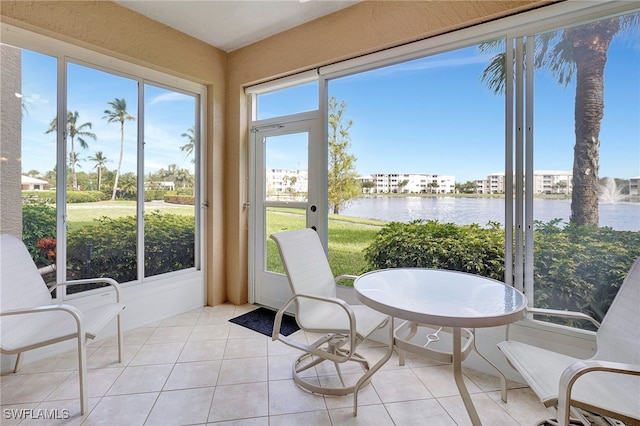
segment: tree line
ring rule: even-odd
[[[133,121],[137,119],[127,112],[127,104],[125,98],[117,98],[107,103],[109,108],[104,110],[103,118],[109,123],[119,124],[120,136],[120,149],[115,171],[109,171],[105,164],[113,160],[106,157],[101,150],[86,158],[95,164],[92,169],[96,171],[97,183],[97,190],[101,190],[106,180],[111,187],[111,200],[115,200],[117,194],[135,193],[137,185],[135,175],[131,173],[120,174],[124,152],[125,139],[124,135],[125,123],[129,121]],[[79,162],[84,161],[80,156],[77,149],[87,150],[89,146],[88,140],[97,141],[97,135],[91,131],[94,123],[88,122],[81,123],[79,111],[68,111],[65,126],[66,137],[69,141],[68,159],[72,190],[87,189],[92,190],[91,175],[86,173],[79,173],[76,169],[81,167]],[[170,181],[181,187],[193,186],[195,178],[188,169],[180,168],[171,163],[166,170],[162,168],[157,172],[148,174],[147,179],[152,182]],[[195,126],[180,135],[189,141],[179,148],[189,156],[193,154],[196,140],[195,133]],[[56,168],[43,174],[36,170],[31,170],[25,174],[34,177],[40,176],[50,182],[55,182]],[[58,130],[57,116],[51,122],[45,134],[54,133]],[[85,182],[81,185],[78,178],[80,174]]]

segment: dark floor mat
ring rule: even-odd
[[[229,320],[229,321],[265,335],[271,337],[276,313],[275,311],[262,307],[257,309]],[[294,317],[285,314],[282,319],[280,333],[286,337],[299,329]]]

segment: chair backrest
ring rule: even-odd
[[[0,237],[0,311],[50,304],[52,299],[47,287],[28,251],[23,242],[14,236],[3,233]]]
[[[640,364],[640,258],[638,258],[631,268],[605,316],[597,333],[597,352],[594,358],[635,364]]]
[[[270,236],[277,243],[286,272],[292,293],[325,297],[336,297],[336,289],[335,280],[319,237],[314,230],[308,228],[298,230],[275,233]],[[311,318],[317,315],[319,310],[326,310],[326,303],[320,304],[311,300],[298,299],[296,319],[300,326],[304,328],[305,318]]]

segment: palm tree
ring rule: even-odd
[[[193,152],[195,147],[196,140],[195,133],[195,126],[190,127],[185,133],[181,134],[182,137],[188,138],[188,143],[180,147],[181,151],[186,152],[186,157],[190,156]],[[195,162],[195,158],[190,161]]]
[[[115,122],[120,123],[120,153],[114,181],[112,196],[111,201],[115,200],[122,161],[124,149],[124,127],[125,121],[134,121],[136,118],[128,114],[126,110],[126,100],[124,99],[115,98],[115,100],[107,103],[113,108],[104,111],[105,115],[103,118],[107,119],[108,123]]]
[[[548,69],[556,78],[559,84],[566,87],[575,76],[576,83],[574,117],[575,141],[573,167],[573,185],[570,222],[579,225],[598,226],[599,219],[598,206],[599,138],[601,122],[604,114],[604,70],[606,65],[608,48],[614,37],[638,26],[639,12],[626,15],[602,19],[602,20],[537,36],[535,40],[534,67]],[[482,81],[497,93],[503,93],[505,82],[505,68],[504,53],[499,53],[492,60],[482,73]],[[488,51],[497,45],[491,42],[480,45],[481,51]]]
[[[76,166],[78,159],[77,153],[75,151],[75,141],[76,137],[81,148],[86,149],[88,148],[88,144],[84,138],[90,138],[95,141],[97,139],[95,134],[87,131],[84,129],[91,129],[93,123],[89,122],[78,125],[78,121],[79,115],[78,111],[68,111],[66,127],[67,135],[70,140],[70,149],[69,156],[71,164],[73,184],[73,190],[77,190],[78,186],[77,183]],[[57,131],[57,117],[51,121],[49,129],[44,133],[46,134]]]
[[[105,163],[110,161],[104,156],[102,151],[97,151],[93,157],[88,157],[88,160],[95,162],[97,164],[92,168],[97,170],[98,176],[98,190],[102,189],[101,188],[102,178],[102,172],[105,166]]]

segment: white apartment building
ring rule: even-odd
[[[534,171],[534,179],[533,186],[534,194],[567,194],[571,192],[572,188],[572,172],[568,171],[552,170],[541,170],[539,171]],[[485,179],[476,181],[476,193],[483,194],[497,194],[505,192],[505,172],[489,174]]]
[[[455,192],[455,176],[449,176],[425,174],[378,173],[359,177],[358,180],[362,182],[371,182],[374,184],[369,188],[363,186],[363,193],[424,193],[443,194]]]
[[[308,189],[308,170],[278,169],[268,169],[266,172],[266,195],[267,199],[282,199],[287,196],[293,200],[301,196],[306,196]]]
[[[629,179],[629,195],[640,195],[640,177],[632,177],[630,178]]]

